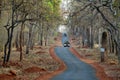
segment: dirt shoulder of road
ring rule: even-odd
[[[93,46],[95,47],[92,49],[91,49],[86,46],[82,46],[82,45],[81,41],[82,42],[79,38],[75,39],[76,38],[71,38],[71,44],[73,48],[77,51],[77,55],[78,53],[80,58],[81,59],[85,62],[89,64],[95,68],[96,70],[96,74],[100,79],[100,80],[120,80],[120,65],[118,60],[118,56],[114,53],[111,53],[105,54],[105,62],[101,62],[100,59],[100,51],[97,44]],[[104,78],[105,77],[107,76],[107,78],[105,79]],[[103,77],[103,79],[101,78]]]
[[[3,58],[0,58],[0,80],[48,80],[54,76],[60,73],[66,69],[65,64],[56,56],[54,51],[54,47],[51,46],[61,46],[60,39],[58,39],[56,40],[52,43],[51,43],[47,46],[40,46],[38,45],[34,46],[33,50],[30,50],[29,54],[25,54],[25,50],[23,47],[23,60],[21,61],[19,61],[20,52],[15,49],[12,49],[11,53],[11,57],[10,60],[4,68],[2,65]],[[4,56],[2,55],[4,54],[0,54],[0,57]]]
[[[2,59],[0,59],[0,80],[50,80],[48,79],[55,75],[61,73],[63,70],[64,72],[65,67],[64,63],[55,55],[54,51],[54,47],[48,46],[49,47],[43,46],[35,46],[33,50],[30,50],[30,53],[28,54],[23,53],[23,59],[20,63],[19,58],[19,51],[13,50],[11,54],[10,62],[8,62],[8,63],[4,68],[2,65]],[[2,56],[1,54],[0,56]]]
[[[87,59],[79,54],[74,48],[70,48],[70,51],[74,54],[81,60],[84,62],[88,63],[89,64],[95,68],[96,70],[96,74],[100,80],[112,80],[112,78],[107,76],[104,71],[104,70],[100,65],[99,67],[99,63],[98,65],[94,60],[91,60]]]
[[[36,80],[48,80],[54,76],[63,72],[66,68],[66,66],[63,61],[59,59],[60,58],[56,56],[58,55],[55,54],[54,48],[56,47],[51,47],[49,50],[51,57],[60,64],[59,68],[51,73],[46,74],[37,78]]]
[[[85,54],[83,53],[82,53],[74,48],[70,48],[71,52],[75,54],[79,59],[89,64],[96,69],[96,77],[97,75],[99,79],[102,80],[120,80],[119,75],[119,71],[120,73],[119,69],[119,65],[118,65],[112,64],[114,65],[109,64],[109,65],[106,63],[102,63],[98,62],[95,60],[92,59],[94,58],[88,58],[80,54]],[[88,56],[93,57],[90,55],[90,54],[86,56]]]

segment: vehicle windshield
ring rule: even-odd
[[[66,44],[70,44],[67,40],[65,43]]]

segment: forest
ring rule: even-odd
[[[20,76],[16,78],[16,77],[9,79],[12,80],[35,80],[44,80],[42,79],[35,79],[36,75],[33,78],[30,73],[29,78],[23,77],[22,73],[23,74],[26,75],[23,70],[27,70],[28,66],[31,66],[31,64],[34,66],[38,66],[40,63],[39,67],[43,67],[42,68],[41,70],[46,71],[45,73],[37,73],[37,77],[38,75],[42,75],[44,74],[48,71],[51,72],[56,70],[61,66],[62,62],[56,61],[50,56],[54,54],[48,54],[50,51],[51,47],[61,46],[63,44],[60,44],[61,38],[63,32],[59,32],[58,28],[59,28],[60,25],[65,25],[65,34],[66,32],[69,36],[70,42],[72,47],[76,48],[79,52],[85,53],[86,54],[81,54],[91,57],[91,55],[101,63],[99,64],[104,64],[109,63],[109,64],[117,66],[117,67],[116,71],[120,69],[119,64],[120,66],[120,0],[0,0],[0,68],[0,77],[2,73],[4,73],[4,74],[9,72],[16,75],[20,75]],[[120,71],[118,71],[117,78],[113,79],[114,80],[119,80],[120,76]],[[22,70],[17,72],[17,71],[22,65],[23,67],[19,70]],[[91,54],[87,54],[84,52],[87,52]],[[7,71],[6,68],[10,68]],[[10,80],[8,79],[4,78],[6,79],[4,80]],[[91,53],[88,51],[92,51]],[[0,80],[2,80],[1,77],[0,78]],[[13,70],[10,69],[13,68]],[[27,64],[26,66],[24,65]],[[44,67],[42,66],[45,65]],[[112,79],[107,79],[110,80]]]
[[[26,54],[29,54],[29,49],[33,49],[33,47],[35,44],[35,42],[42,46],[42,45],[46,45],[48,44],[48,40],[50,36],[54,34],[54,32],[53,32],[55,28],[59,23],[60,17],[60,13],[59,8],[60,0],[40,0],[10,0],[12,1],[5,0],[1,0],[1,31],[0,31],[2,35],[0,36],[1,38],[0,44],[1,44],[0,48],[1,52],[4,51],[4,63],[8,62],[10,57],[11,49],[11,48],[15,48],[20,51],[20,62],[22,59],[22,49],[25,45],[26,47]],[[44,40],[44,44],[43,42]]]
[[[118,0],[74,0],[76,1],[72,1],[70,5],[71,5],[70,11],[71,9],[71,11],[69,15],[68,22],[67,22],[71,29],[70,33],[76,35],[77,37],[81,37],[82,35],[82,40],[81,42],[83,46],[87,46],[91,48],[93,48],[96,44],[99,45],[99,49],[101,47],[105,48],[106,55],[107,54],[112,53],[117,55],[118,57],[119,62],[120,60],[120,34],[119,30],[120,30],[119,26],[120,26],[119,22],[120,18],[120,1]]]

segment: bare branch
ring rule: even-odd
[[[115,30],[117,30],[117,28],[108,20],[102,12],[103,11],[100,11],[99,7],[98,7],[94,5],[94,6],[96,9],[100,14],[105,21]]]
[[[27,21],[35,21],[40,19],[36,18],[31,18],[33,19],[29,19],[17,20],[16,23],[19,23]]]
[[[82,9],[79,10],[82,11],[84,10],[91,5],[91,3],[86,4]]]
[[[73,16],[81,12],[82,11],[83,11],[92,4],[90,3],[87,4],[81,9],[80,10],[73,13],[72,14],[71,16]]]
[[[23,3],[23,0],[17,5],[15,5],[15,9],[17,10]]]

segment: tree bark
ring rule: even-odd
[[[40,41],[40,45],[43,46],[43,26],[41,22],[41,36]]]
[[[19,51],[19,42],[18,35],[19,37],[19,32],[17,31],[16,35],[15,44],[16,50]]]
[[[11,48],[12,41],[13,35],[13,31],[14,27],[13,26],[10,30],[10,34],[8,47],[8,53],[6,62],[8,62],[10,58]]]
[[[20,41],[20,61],[22,61],[23,55],[23,51],[22,53],[23,49],[22,51],[23,39],[23,35],[24,23],[22,23],[20,33],[20,39],[19,37]]]
[[[4,54],[3,65],[6,63],[7,53],[7,47],[9,43],[9,35],[10,37],[9,29],[7,29],[7,35],[8,37],[4,47]]]
[[[31,38],[32,34],[31,36],[32,32],[32,26],[30,26],[29,28],[29,32],[28,36],[29,34],[28,41],[26,47],[26,54],[29,54],[29,51],[31,43]]]
[[[49,31],[48,33],[49,29],[49,25],[48,27],[47,25],[46,31],[45,35],[46,33],[45,40],[45,46],[47,46],[48,42],[48,37]]]

